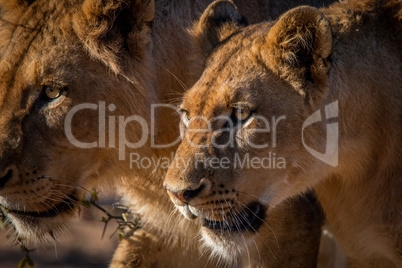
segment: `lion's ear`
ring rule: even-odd
[[[247,21],[246,18],[239,14],[236,7],[232,1],[224,0],[218,0],[209,5],[192,31],[195,38],[199,46],[205,54],[208,54],[217,44],[237,31],[242,27],[247,25]]]
[[[316,84],[321,84],[326,82],[327,73],[330,65],[328,58],[331,52],[332,46],[332,35],[329,23],[322,13],[318,9],[306,6],[302,6],[291,10],[282,15],[269,31],[264,43],[260,49],[260,53],[264,61],[272,70],[285,79],[301,93],[306,95],[306,82],[310,81]]]
[[[75,14],[73,24],[78,36],[84,44],[90,55],[106,64],[116,73],[120,71],[122,65],[118,61],[122,58],[130,57],[140,59],[145,55],[146,47],[150,40],[151,23],[155,14],[155,7],[154,0],[85,0],[82,5],[80,11]]]

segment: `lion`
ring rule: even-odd
[[[310,189],[314,189],[331,231],[345,253],[349,267],[402,267],[402,149],[402,37],[401,33],[402,1],[365,0],[361,1],[344,1],[321,9],[305,6],[295,8],[280,16],[277,21],[247,26],[232,26],[229,21],[223,28],[205,24],[193,32],[200,47],[208,52],[205,70],[195,85],[185,93],[180,109],[182,114],[180,124],[182,141],[166,176],[164,184],[173,202],[186,217],[199,223],[205,244],[216,252],[240,248],[266,236],[265,223],[271,224],[270,211]]]
[[[131,211],[141,213],[142,229],[122,241],[111,265],[115,267],[149,266],[164,267],[204,267],[209,257],[200,256],[201,250],[196,243],[198,228],[177,214],[162,186],[167,167],[143,168],[134,162],[136,156],[151,162],[170,156],[175,151],[178,132],[176,111],[152,108],[152,104],[168,103],[178,97],[198,79],[203,70],[205,54],[196,45],[189,30],[211,1],[197,1],[107,0],[54,0],[18,1],[1,1],[0,8],[0,211],[14,227],[18,236],[36,241],[53,240],[76,213],[85,194],[95,185],[114,188]],[[235,1],[244,17],[237,17],[236,27],[246,23],[246,17],[250,23],[278,17],[281,13],[303,1],[293,1],[270,6],[270,1]],[[311,226],[315,231],[320,223],[320,216],[313,206],[307,208],[305,218],[312,214]],[[302,207],[309,200],[303,199],[290,208]],[[311,242],[314,253],[316,236],[307,239],[305,245]],[[297,222],[293,222],[294,228],[293,235],[297,235]]]

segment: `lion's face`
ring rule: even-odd
[[[91,18],[80,22],[85,10],[77,3],[71,7],[70,3],[56,1],[52,3],[37,1],[31,5],[12,7],[4,12],[1,22],[0,105],[0,209],[21,236],[43,238],[54,235],[77,210],[81,199],[100,177],[106,174],[113,164],[110,155],[116,160],[118,156],[112,146],[101,145],[102,140],[111,142],[110,133],[104,133],[100,125],[106,117],[113,114],[126,115],[133,111],[127,99],[133,97],[130,83],[118,75],[110,73],[113,68],[102,63],[101,53],[107,53],[107,47],[102,51],[91,51],[80,34],[84,30],[91,36]],[[90,40],[92,46],[100,46],[94,40]],[[98,21],[97,29],[102,27],[102,21]],[[107,105],[119,102],[119,107]],[[90,57],[88,51],[94,55]],[[84,144],[73,143],[78,141]]]
[[[260,52],[267,45],[265,37],[276,25],[265,24],[247,27],[237,31],[217,46],[212,52],[206,63],[206,68],[200,80],[185,94],[183,102],[180,108],[182,112],[181,129],[182,142],[166,177],[165,186],[172,200],[180,211],[189,219],[199,218],[204,241],[215,250],[226,256],[232,256],[234,251],[244,250],[258,234],[260,227],[269,224],[270,219],[266,217],[268,211],[286,198],[303,192],[318,181],[311,175],[324,170],[324,166],[317,162],[305,149],[302,142],[302,125],[315,108],[306,102],[306,94],[301,93],[292,83],[283,78],[267,64]],[[320,138],[325,128],[324,124],[317,123],[304,133],[304,139],[317,145],[324,145],[324,141],[313,139],[318,134]]]
[[[242,245],[244,237],[251,238],[256,235],[264,221],[270,222],[265,217],[267,210],[288,196],[304,190],[305,185],[299,186],[297,182],[301,180],[306,156],[298,154],[302,147],[300,136],[300,131],[304,116],[303,101],[299,94],[284,83],[274,78],[246,49],[238,52],[228,44],[216,51],[216,55],[224,53],[235,54],[222,66],[212,56],[210,63],[199,81],[185,96],[181,106],[182,114],[181,130],[182,142],[176,153],[175,159],[169,170],[165,181],[169,191],[176,193],[191,187],[191,191],[171,196],[174,202],[186,217],[190,219],[197,217],[202,218],[202,231],[207,242],[220,246],[221,250],[233,250],[224,242],[228,238],[236,240],[235,245]],[[283,105],[286,100],[294,105]],[[186,199],[187,195],[196,197]]]

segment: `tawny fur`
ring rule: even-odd
[[[241,103],[255,112],[247,126],[236,135],[242,140],[250,139],[255,144],[270,144],[269,148],[258,150],[238,141],[235,147],[221,150],[210,146],[213,135],[219,137],[223,122],[212,124],[212,131],[200,132],[182,131],[184,137],[175,157],[194,158],[194,153],[202,153],[207,156],[231,157],[236,153],[243,154],[247,153],[259,157],[271,152],[286,159],[286,169],[250,169],[215,171],[211,179],[235,188],[239,191],[250,193],[274,206],[282,203],[286,198],[300,194],[310,188],[314,188],[328,221],[328,225],[348,257],[349,267],[402,267],[402,179],[402,156],[401,152],[402,132],[402,66],[401,33],[402,5],[401,1],[370,0],[366,1],[346,1],[321,10],[309,7],[296,8],[282,15],[277,22],[255,25],[243,28],[235,27],[233,35],[219,43],[207,59],[206,68],[200,80],[186,93],[181,107],[188,118],[202,116],[211,120],[220,115],[229,115],[234,112],[234,105]],[[327,164],[311,155],[302,144],[302,126],[306,119],[320,108],[323,116],[326,105],[337,102],[339,115],[334,119],[339,125],[339,162],[333,166]],[[166,183],[178,191],[184,185],[191,187],[198,184],[204,170],[183,170],[169,169]],[[305,128],[304,138],[308,146],[325,153],[327,121],[323,120]],[[286,115],[286,119],[276,127],[276,146],[272,146],[272,130],[269,134],[252,131],[263,126],[257,116],[262,116],[270,120],[272,116]],[[187,127],[196,129],[205,128],[205,122],[195,120]],[[194,149],[189,142],[210,145],[205,149]]]
[[[176,148],[152,149],[149,142],[139,149],[126,151],[126,161],[118,161],[118,150],[114,148],[103,148],[81,149],[73,146],[65,137],[64,120],[69,110],[78,104],[105,101],[106,105],[114,104],[118,107],[107,115],[125,116],[138,115],[151,123],[151,103],[171,102],[193,84],[201,74],[204,62],[188,30],[211,1],[157,1],[156,5],[151,1],[140,0],[126,1],[99,1],[95,0],[39,1],[1,1],[0,40],[0,149],[0,176],[4,177],[9,170],[13,170],[13,176],[0,190],[0,203],[10,209],[43,212],[67,198],[74,203],[86,193],[82,188],[90,189],[94,184],[113,185],[133,211],[141,213],[145,240],[155,244],[136,246],[143,236],[129,238],[122,243],[115,255],[114,267],[125,267],[137,262],[137,266],[177,267],[184,266],[203,267],[208,256],[198,258],[197,229],[174,211],[161,185],[166,169],[160,169],[153,173],[149,170],[129,168],[129,153],[139,153],[144,157],[156,158],[170,155]],[[69,210],[52,218],[34,219],[7,214],[21,236],[43,239],[50,239],[63,226],[76,210]],[[290,1],[282,4],[256,1],[237,1],[239,11],[247,17],[250,23],[276,17],[299,1]],[[92,142],[98,140],[98,111],[89,109],[75,115],[72,125],[72,132],[81,142]],[[173,113],[159,112],[156,116],[156,144],[167,143],[177,138],[176,117]],[[46,86],[66,90],[67,95],[50,104],[43,100],[43,90]],[[138,141],[142,134],[137,125],[131,124],[125,129],[129,141]],[[157,260],[141,256],[141,248],[158,248],[161,252]],[[171,252],[180,252],[174,259]],[[107,132],[104,140],[110,140]],[[172,263],[165,262],[167,257]]]

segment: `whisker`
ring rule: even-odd
[[[257,199],[263,203],[264,205],[268,205],[272,207],[273,208],[274,206],[268,202],[262,199],[255,195],[248,193],[240,191],[237,191],[236,189],[236,193],[238,193],[248,195],[253,197]]]
[[[168,69],[160,63],[157,61],[155,61],[157,65],[158,64],[161,67],[165,69],[170,75],[172,75],[183,89],[187,91],[188,89],[188,88],[182,80],[180,79]]]
[[[59,177],[55,177],[46,175],[40,177],[43,178],[53,179],[57,181],[61,181],[69,183],[70,184],[64,185],[67,187],[69,185],[71,186],[69,187],[74,187],[79,188],[83,190],[88,193],[92,194],[92,191],[87,189],[81,185],[80,185],[76,183]]]
[[[239,215],[240,214],[243,217],[252,230],[261,238],[261,240],[268,249],[276,261],[278,262],[278,261],[275,255],[271,249],[269,245],[262,236],[259,232],[252,227],[250,221],[249,223],[248,219],[244,218],[244,217],[235,207],[235,209]],[[264,221],[263,222],[271,229],[272,233],[274,233],[269,225]],[[278,241],[277,239],[275,233],[274,236],[278,245],[278,249],[279,247]],[[239,204],[243,205],[245,205],[240,202],[238,202]],[[253,214],[255,215],[254,212]]]
[[[275,233],[266,221],[262,219],[251,210],[244,204],[237,199],[236,199],[238,203],[246,208],[256,217],[261,221],[270,229],[273,234],[277,244],[278,249],[279,247],[279,242]]]

